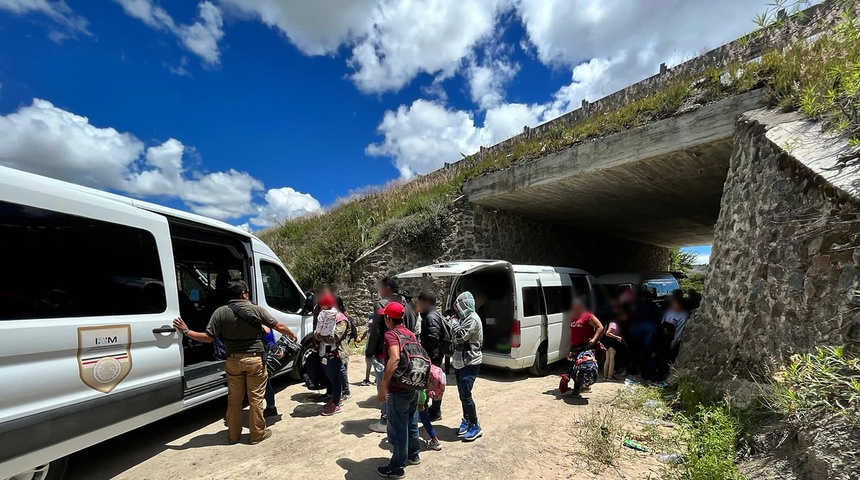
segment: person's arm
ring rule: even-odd
[[[277,331],[294,341],[296,341],[297,337],[288,326],[278,321],[273,317],[264,308],[256,308],[255,310],[261,320],[261,325],[264,329],[268,327]]]
[[[605,335],[609,336],[609,337],[621,342],[623,341],[622,337],[616,333],[615,334],[615,329],[614,329],[610,327],[606,329]]]
[[[205,332],[198,332],[190,330],[185,323],[181,317],[178,317],[173,320],[173,325],[176,329],[189,338],[196,341],[203,343],[210,343],[214,341],[214,337]]]
[[[280,322],[276,322],[276,323],[273,327],[274,329],[294,341],[296,341],[297,337],[293,331],[289,327],[284,324]]]
[[[452,320],[451,323],[454,343],[459,345],[465,343],[472,333],[472,331],[476,329],[476,320],[471,315],[460,321]]]
[[[589,342],[589,345],[592,346],[596,345],[604,332],[604,328],[600,321],[593,314],[589,320],[590,325],[595,329],[595,334]]]
[[[389,359],[385,366],[382,381],[378,389],[377,400],[381,403],[385,401],[388,391],[389,383],[399,364],[400,358],[400,348],[399,344],[392,344],[388,350]]]

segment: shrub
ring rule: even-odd
[[[810,417],[817,417],[821,414],[836,414],[855,425],[860,425],[860,361],[856,355],[850,354],[842,347],[823,347],[812,353],[793,356],[789,365],[777,373],[775,382],[769,392],[768,397],[774,409],[795,421],[800,422]]]

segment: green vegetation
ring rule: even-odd
[[[286,263],[303,287],[334,280],[349,272],[349,266],[363,253],[381,241],[392,240],[415,246],[418,252],[431,256],[441,244],[447,216],[445,210],[464,182],[484,173],[504,168],[516,162],[528,161],[591,139],[619,132],[672,116],[688,105],[708,103],[761,87],[770,87],[769,99],[775,107],[799,111],[808,118],[823,122],[835,130],[849,135],[852,144],[860,150],[860,108],[857,104],[860,93],[860,28],[854,15],[854,0],[842,0],[846,12],[837,27],[811,44],[801,40],[787,49],[766,51],[759,62],[730,64],[727,69],[708,68],[697,77],[675,78],[661,90],[630,102],[613,111],[594,114],[577,123],[553,125],[548,131],[513,146],[510,152],[466,157],[466,166],[455,172],[438,172],[431,177],[391,186],[343,203],[320,215],[297,219],[263,232],[261,236]],[[802,0],[777,0],[769,11],[758,20],[764,28],[787,28],[794,17],[777,15],[780,8],[792,13],[808,3]],[[745,42],[758,36],[758,32],[747,37]]]
[[[736,447],[740,431],[738,424],[725,406],[704,408],[694,416],[686,425],[689,437],[687,443],[687,447],[681,467],[683,471],[682,478],[693,480],[719,480],[740,479],[744,478],[738,471],[736,466],[737,454]]]
[[[848,353],[844,347],[823,347],[812,353],[793,356],[789,365],[777,373],[777,380],[768,391],[767,400],[774,410],[784,415],[796,423],[839,415],[850,423],[860,426],[860,359],[857,355]]]
[[[702,293],[704,289],[704,284],[706,276],[706,272],[687,272],[687,277],[679,280],[679,287],[686,292],[692,289],[699,293]]]

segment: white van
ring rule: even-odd
[[[230,279],[243,278],[249,283],[252,299],[304,339],[311,333],[311,319],[306,313],[304,295],[277,256],[256,237],[238,228],[200,216],[27,173],[0,166],[0,330],[0,479],[59,479],[63,475],[68,454],[227,393],[222,361],[213,359],[213,345],[184,340],[171,325],[173,318],[181,315],[193,330],[203,330],[212,311],[226,302],[223,288]],[[297,375],[300,362],[297,357],[286,370]]]
[[[398,278],[423,278],[428,280],[448,277],[452,279],[446,307],[451,309],[457,292],[468,291],[475,296],[477,311],[482,320],[484,329],[483,364],[515,370],[529,368],[533,374],[542,376],[549,373],[549,365],[566,357],[569,350],[569,309],[574,295],[585,298],[590,307],[595,306],[600,311],[608,308],[607,299],[593,276],[581,269],[548,266],[516,265],[500,260],[465,260],[425,266],[397,275]]]

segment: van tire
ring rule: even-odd
[[[290,378],[295,381],[301,381],[304,372],[306,359],[308,354],[312,348],[312,337],[308,337],[302,342],[302,346],[297,356],[289,373]]]
[[[547,347],[547,342],[543,341],[540,345],[537,351],[534,364],[530,369],[531,374],[538,377],[543,377],[548,375],[550,371],[550,368],[548,360]]]

